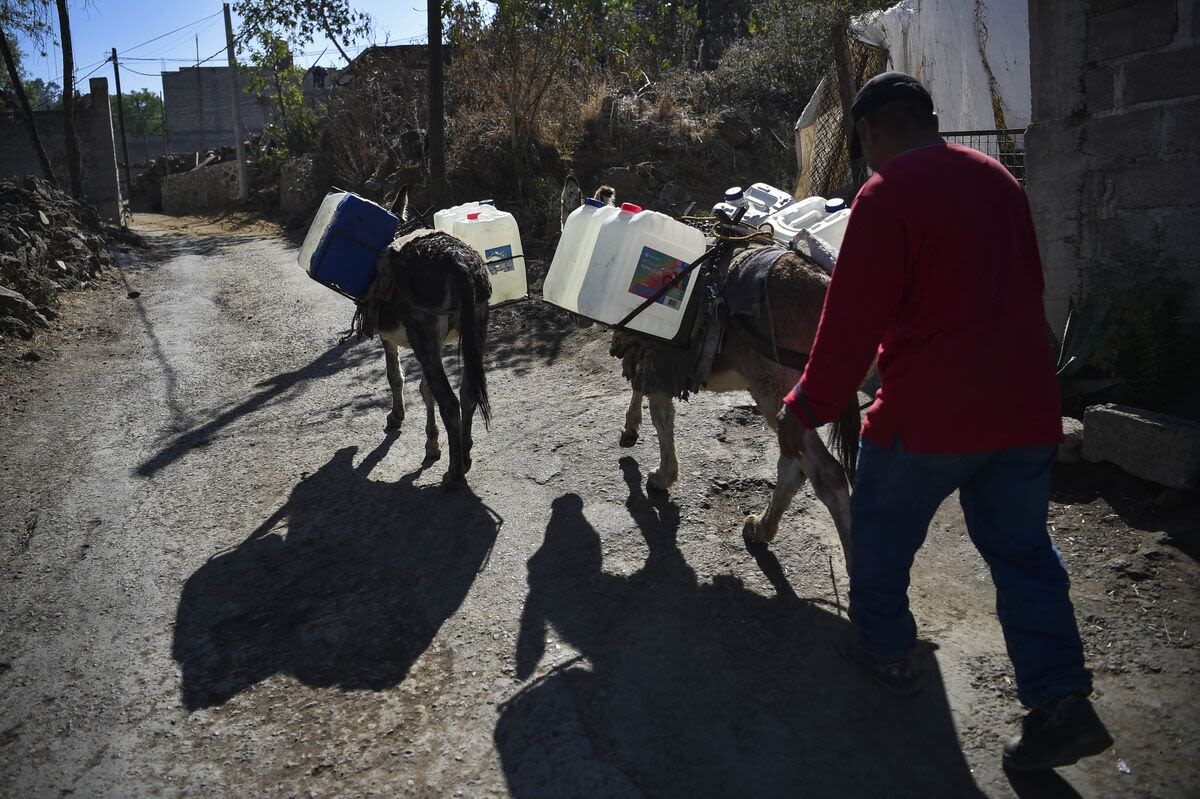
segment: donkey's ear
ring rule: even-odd
[[[397,192],[390,205],[391,211],[399,217],[403,221],[408,221],[409,207],[409,189],[407,183],[397,190]]]

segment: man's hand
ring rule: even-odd
[[[804,437],[808,429],[795,414],[791,412],[787,405],[783,405],[777,416],[777,426],[779,443],[781,454],[786,457],[799,458],[804,454]]]

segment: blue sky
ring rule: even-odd
[[[161,93],[160,71],[172,71],[195,62],[198,35],[200,58],[205,60],[226,45],[220,0],[205,0],[199,3],[169,0],[71,0],[71,19],[77,79],[82,81],[81,91],[87,93],[85,75],[107,76],[112,91],[112,66],[102,62],[115,46],[122,66],[122,88],[127,91],[145,88]],[[422,0],[351,0],[351,6],[370,15],[374,22],[376,43],[426,39],[426,6]],[[47,40],[44,58],[40,46],[22,41],[25,66],[30,77],[61,82],[61,51]],[[322,38],[305,47],[296,62],[307,67],[319,59],[324,66],[342,65],[338,51]],[[208,65],[224,65],[227,57],[223,51]],[[181,30],[137,48],[141,43],[177,29]],[[358,42],[351,55],[371,42]],[[54,39],[58,38],[57,19],[54,15]],[[239,21],[235,14],[233,22],[236,31]]]

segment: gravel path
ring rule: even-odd
[[[985,567],[968,542],[956,502],[940,510],[914,572],[913,605],[921,628],[924,692],[913,700],[894,699],[850,671],[834,652],[846,632],[844,571],[831,521],[805,488],[771,548],[747,549],[739,535],[743,514],[765,504],[774,469],[773,441],[743,395],[704,395],[678,407],[682,480],[669,499],[643,491],[658,452],[648,415],[641,443],[629,451],[616,446],[627,396],[602,331],[576,331],[549,310],[532,305],[495,313],[489,382],[495,415],[491,432],[478,429],[471,491],[449,495],[438,487],[444,463],[422,471],[423,423],[416,381],[409,379],[409,426],[393,439],[381,431],[389,402],[379,345],[339,341],[353,309],[296,268],[294,244],[260,231],[190,233],[152,229],[154,255],[126,264],[109,286],[70,300],[55,331],[34,344],[42,360],[23,360],[28,343],[0,344],[0,796],[358,796],[677,797],[1075,795],[1107,797],[1196,795],[1200,782],[1198,541],[1194,497],[1164,508],[1148,487],[1090,467],[1061,472],[1052,522],[1070,565],[1102,714],[1118,739],[1113,751],[1056,775],[1011,784],[999,767],[999,747],[1020,718]]]

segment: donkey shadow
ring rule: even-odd
[[[650,550],[643,568],[628,577],[603,572],[600,538],[584,517],[581,497],[570,493],[555,499],[543,546],[529,561],[529,593],[517,645],[517,676],[529,680],[545,657],[548,627],[581,655],[563,664],[542,663],[543,673],[503,705],[494,738],[513,797],[980,796],[959,745],[940,675],[927,650],[921,658],[923,692],[915,698],[897,699],[859,675],[836,654],[835,644],[851,633],[849,622],[828,609],[795,595],[774,555],[763,547],[754,553],[776,592],[767,597],[746,589],[736,576],[702,584],[675,545],[680,511],[667,497],[645,497],[637,466],[628,457],[621,462],[630,493],[627,505]]]
[[[355,446],[341,449],[319,470],[295,486],[287,502],[236,548],[214,556],[186,581],[177,612],[172,656],[181,664],[183,701],[188,710],[217,706],[274,674],[287,674],[310,686],[381,690],[398,685],[450,615],[460,606],[479,571],[484,567],[502,521],[468,490],[452,496],[437,488],[413,485],[417,472],[396,483],[371,481],[368,474],[383,458],[394,439],[389,437],[354,467]]]

